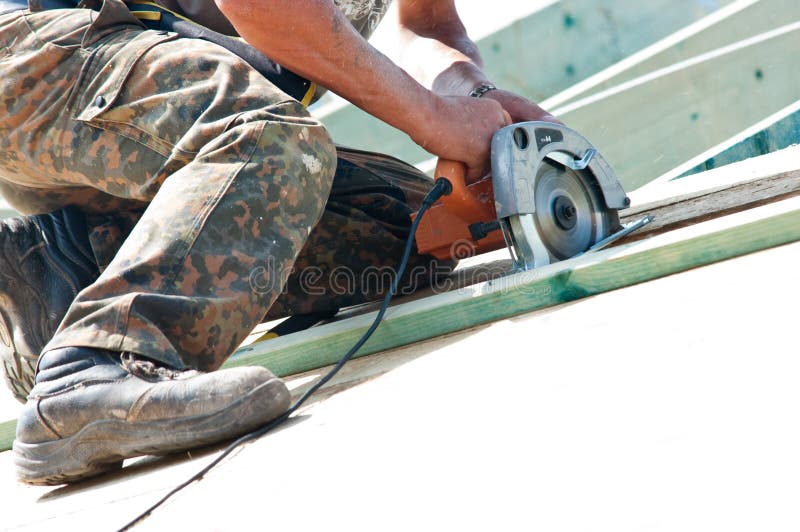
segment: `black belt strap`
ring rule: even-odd
[[[221,46],[239,57],[246,62],[263,76],[283,91],[304,104],[308,104],[315,88],[311,82],[284,68],[264,55],[245,41],[227,36],[190,21],[182,19],[168,11],[161,11],[161,16],[159,21],[142,20],[144,24],[149,27],[177,33],[182,37],[201,39]]]

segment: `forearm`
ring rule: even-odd
[[[283,66],[335,92],[367,112],[407,133],[418,143],[426,144],[421,126],[437,105],[436,96],[427,90],[407,73],[367,43],[352,27],[333,2],[322,0],[216,0],[220,8],[233,24],[237,31],[246,41]],[[264,20],[269,20],[269,30],[264,27]]]
[[[483,63],[476,45],[468,36],[456,10],[454,0],[397,0],[399,8],[398,18],[403,46],[402,63],[425,85],[441,96],[467,95],[482,84],[493,84],[483,70]],[[498,101],[514,122],[537,120],[557,121],[554,117],[526,98],[499,88],[485,93],[485,99]]]
[[[215,0],[223,13],[231,22],[241,37],[263,53],[285,67],[335,92],[372,115],[405,132],[418,144],[434,155],[466,163],[470,180],[480,178],[488,171],[490,140],[495,131],[509,122],[508,115],[499,103],[489,100],[436,94],[419,83],[404,70],[376,50],[359,35],[331,0]]]
[[[410,34],[403,37],[406,42],[401,60],[403,65],[418,81],[438,94],[443,95],[467,95],[473,89],[481,84],[490,82],[482,68],[482,62],[479,55],[469,56],[460,50],[453,48],[434,39],[427,39],[414,34]]]
[[[402,66],[426,87],[441,95],[467,95],[473,89],[481,84],[490,82],[483,70],[483,61],[477,46],[469,37],[455,10],[454,3],[425,2],[423,6],[413,1],[401,2],[398,21],[402,52],[398,58]]]

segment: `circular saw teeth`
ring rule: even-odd
[[[573,170],[555,161],[543,160],[538,169],[533,188],[535,213],[512,216],[509,220],[511,237],[520,266],[527,269],[566,259],[584,252],[597,242],[611,234],[619,224],[617,211],[606,208],[600,191],[591,173],[585,170]]]

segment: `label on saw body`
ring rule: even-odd
[[[554,129],[542,128],[538,128],[534,130],[537,146],[540,151],[549,144],[556,142],[563,142],[564,140],[563,134],[561,131]]]

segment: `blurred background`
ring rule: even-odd
[[[795,0],[554,0],[496,0],[491,3],[457,0],[458,9],[470,33],[479,46],[489,74],[496,85],[527,96],[555,114],[569,126],[583,133],[613,165],[628,192],[659,178],[669,179],[783,148],[798,141],[800,130],[796,116],[800,101],[800,71],[793,60],[800,48],[800,3]],[[389,153],[429,171],[434,167],[430,155],[412,143],[407,136],[330,94],[313,106],[313,113],[322,118],[339,144]],[[395,23],[392,12],[372,41],[391,55],[392,45],[390,26]]]
[[[495,0],[489,3],[472,0],[457,0],[458,9],[471,35],[481,49],[488,73],[498,86],[523,94],[557,115],[566,124],[584,134],[612,164],[628,192],[654,181],[671,179],[780,149],[796,143],[800,135],[800,71],[793,60],[800,49],[800,3],[795,0],[516,0]],[[338,144],[391,154],[431,172],[435,161],[403,133],[375,119],[329,92],[311,110],[324,121]],[[375,45],[392,56],[392,27],[397,21],[393,8],[372,39]],[[0,217],[15,213],[0,198]]]

